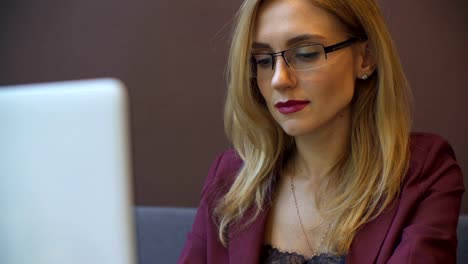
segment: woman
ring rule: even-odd
[[[408,86],[392,41],[376,3],[372,0],[246,0],[240,9],[231,48],[229,87],[225,111],[225,129],[234,149],[222,153],[214,163],[205,182],[201,201],[193,227],[178,263],[455,263],[457,242],[456,229],[462,195],[464,191],[461,172],[450,146],[437,135],[410,133],[410,98]]]

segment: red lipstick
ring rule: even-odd
[[[289,114],[300,111],[301,110],[310,103],[310,101],[302,100],[289,100],[285,102],[279,102],[275,104],[275,106],[281,114]]]

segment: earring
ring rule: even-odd
[[[362,80],[365,80],[369,77],[365,74],[363,74],[361,77]]]

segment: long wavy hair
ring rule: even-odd
[[[411,126],[411,94],[396,49],[379,8],[374,0],[309,0],[314,4],[333,15],[341,22],[349,36],[362,40],[367,40],[376,64],[376,71],[366,80],[357,80],[351,108],[352,116],[349,148],[337,165],[341,169],[328,179],[321,190],[315,194],[318,208],[325,214],[334,218],[333,225],[323,243],[338,253],[344,254],[348,251],[359,228],[376,217],[386,209],[398,194],[409,164],[409,138]],[[255,19],[262,0],[245,0],[238,12],[231,45],[228,66],[228,90],[224,115],[226,134],[243,162],[235,180],[230,188],[217,203],[213,213],[219,225],[219,239],[226,247],[228,238],[226,232],[230,225],[241,221],[249,209],[254,208],[255,214],[251,215],[245,225],[255,220],[270,196],[270,191],[274,183],[275,172],[285,155],[294,149],[294,139],[285,133],[272,117],[268,110],[255,82],[250,73],[250,51]],[[325,192],[331,199],[319,200]]]

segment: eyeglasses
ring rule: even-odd
[[[349,46],[358,40],[354,38],[352,38],[326,47],[320,44],[306,45],[293,48],[273,53],[253,53],[251,59],[252,77],[259,79],[271,79],[273,75],[276,62],[276,57],[282,56],[288,66],[295,71],[303,71],[315,69],[325,65],[327,62],[327,54]]]

